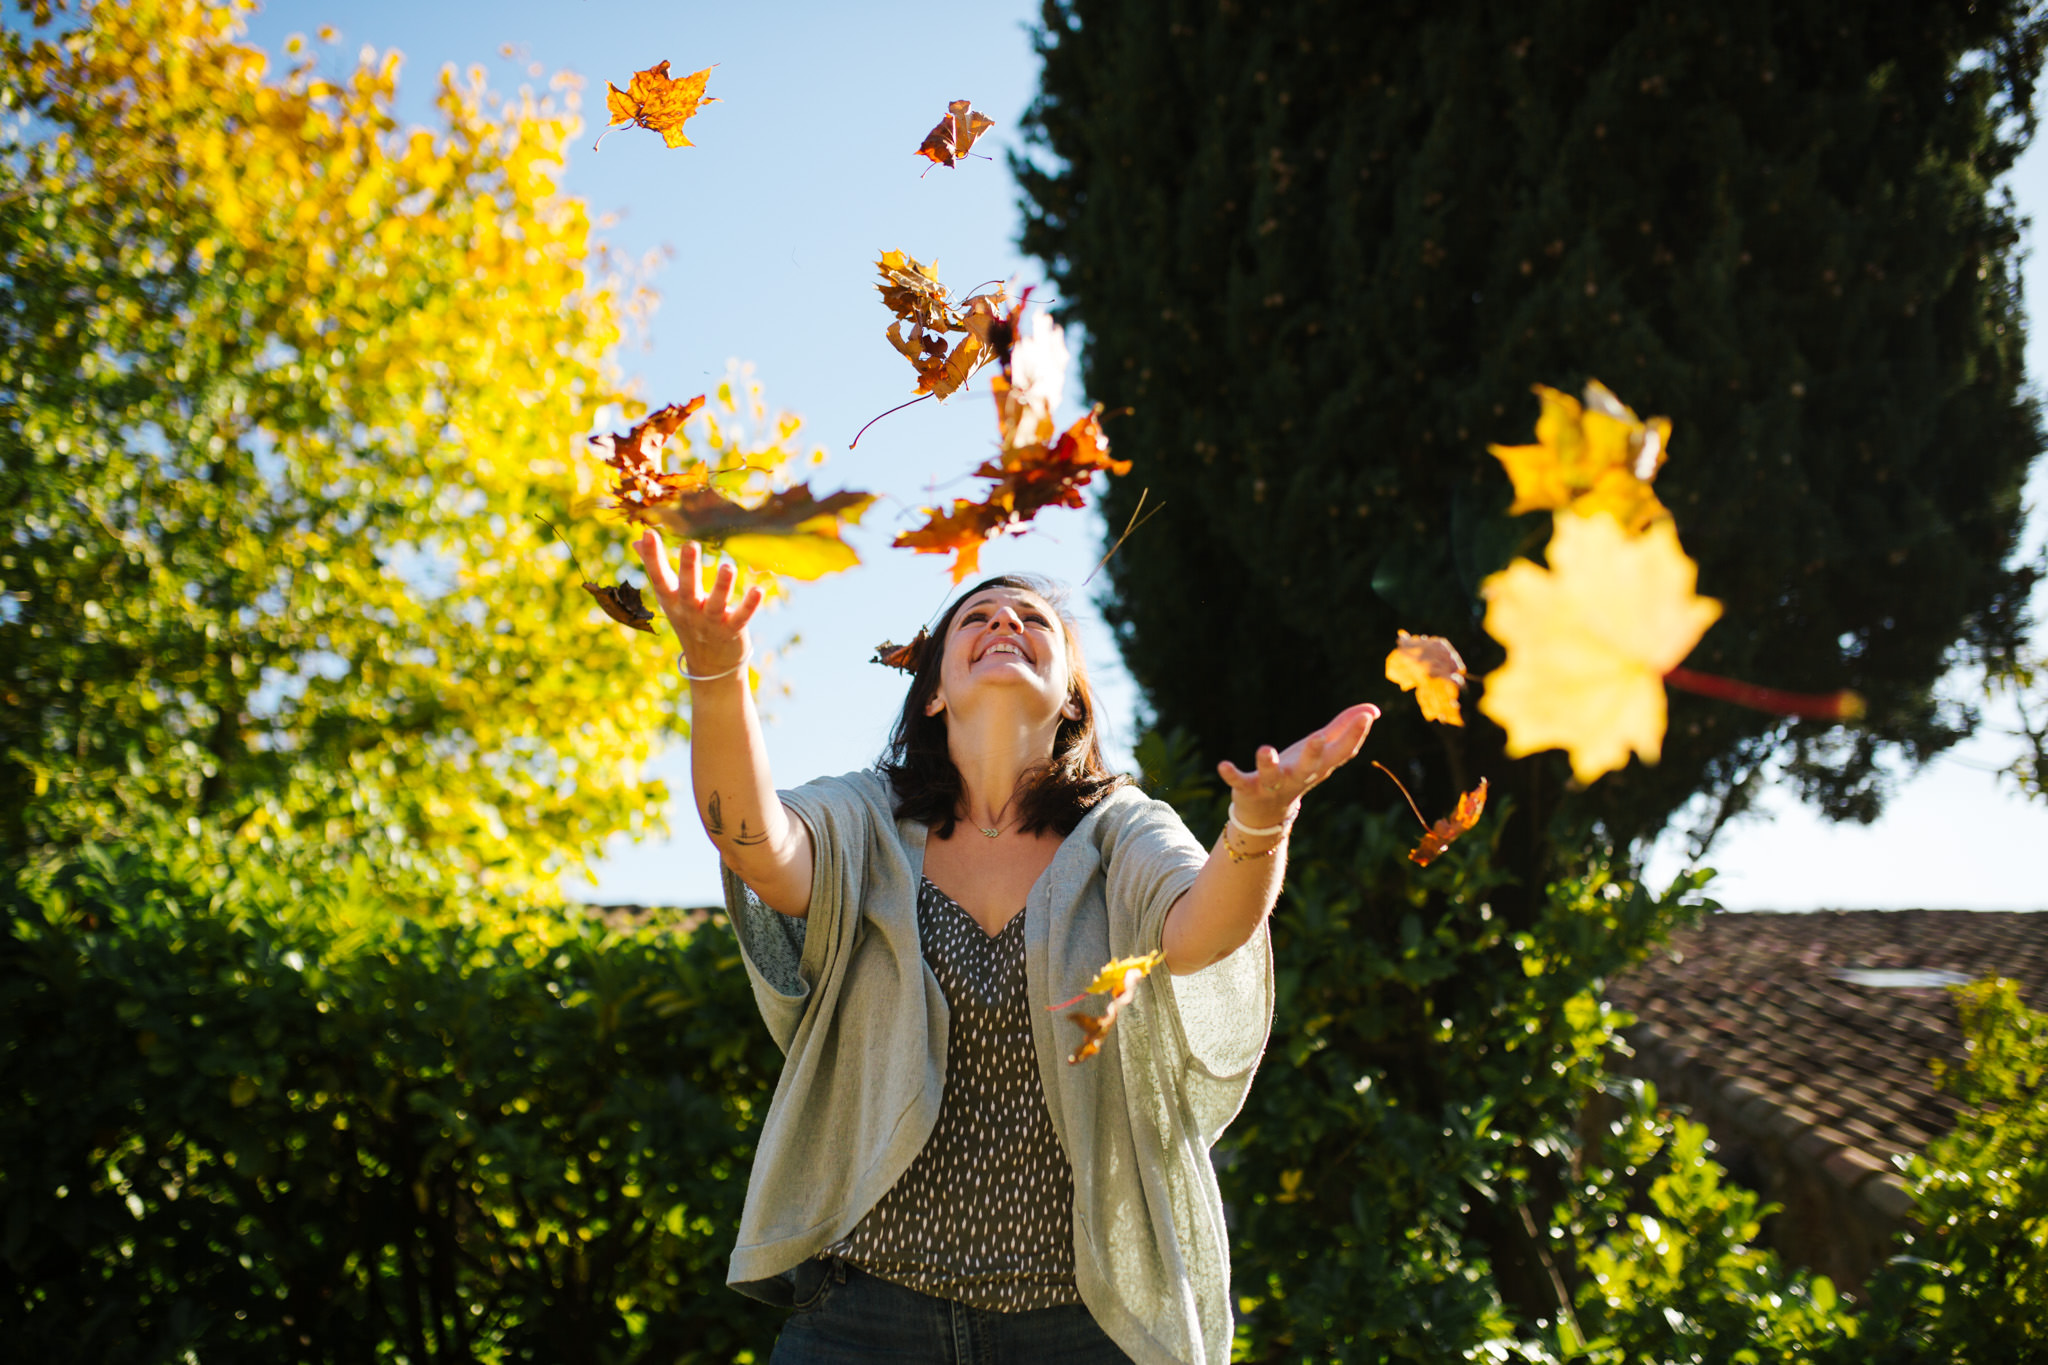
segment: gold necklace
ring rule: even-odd
[[[971,815],[970,820],[982,835],[992,840],[998,838],[1004,831],[1010,822],[1006,819],[1001,820],[996,828],[979,826],[978,822],[971,821]],[[1015,799],[1014,794],[1010,801],[1006,803],[1002,813],[1007,811]]]

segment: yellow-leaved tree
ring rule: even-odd
[[[641,832],[660,819],[667,793],[638,774],[662,739],[683,734],[680,690],[661,640],[606,623],[539,516],[562,528],[593,577],[623,562],[623,537],[565,511],[599,491],[584,436],[641,411],[608,358],[647,295],[594,244],[586,207],[560,190],[564,150],[579,131],[574,83],[495,98],[478,75],[442,74],[436,128],[403,129],[392,116],[398,57],[366,54],[347,82],[322,81],[309,60],[278,70],[242,39],[241,6],[188,0],[94,0],[53,24],[31,4],[0,30],[1,87],[13,117],[1,138],[0,503],[8,508],[0,581],[0,849],[8,859],[128,834],[152,819],[217,830],[255,846],[294,838],[452,870],[478,884],[545,890],[615,831]],[[687,433],[696,458],[774,472],[793,462],[794,420],[761,411],[757,392],[729,383]]]

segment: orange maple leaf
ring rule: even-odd
[[[927,521],[923,526],[898,534],[891,544],[897,548],[907,548],[919,553],[951,553],[955,555],[951,573],[956,584],[977,571],[979,554],[986,541],[1003,532],[1011,518],[1009,510],[992,502],[955,498],[948,512],[926,507]]]
[[[649,68],[635,73],[625,91],[608,82],[606,99],[609,123],[597,142],[618,126],[637,126],[661,133],[668,148],[694,145],[683,130],[684,123],[698,112],[702,103],[720,101],[704,94],[711,67],[681,78],[669,77],[669,62],[664,60]]]
[[[1413,635],[1401,629],[1396,649],[1388,655],[1385,666],[1386,677],[1404,690],[1414,690],[1425,718],[1435,723],[1463,726],[1459,697],[1466,678],[1464,662],[1450,642],[1442,637]]]
[[[994,125],[994,121],[976,111],[971,111],[969,99],[950,101],[948,112],[927,135],[916,154],[926,157],[934,164],[954,167],[957,159],[966,157],[979,136]]]
[[[1038,443],[1007,449],[975,470],[975,476],[995,481],[980,500],[956,499],[948,511],[926,508],[926,525],[898,535],[892,544],[922,553],[953,553],[952,577],[957,584],[976,571],[981,547],[997,535],[1021,533],[1037,513],[1049,506],[1084,507],[1083,488],[1098,471],[1122,476],[1130,470],[1130,462],[1113,459],[1100,425],[1101,405],[1097,405],[1050,444]],[[998,392],[999,405],[1007,394]],[[999,389],[1007,382],[997,379]]]
[[[1483,813],[1488,789],[1487,779],[1482,778],[1476,788],[1461,795],[1451,816],[1436,822],[1425,834],[1418,846],[1409,853],[1410,860],[1421,866],[1427,866],[1443,853],[1451,843],[1473,828]]]

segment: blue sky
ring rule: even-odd
[[[758,644],[776,649],[762,697],[774,776],[782,786],[871,763],[900,701],[901,675],[865,662],[877,641],[906,638],[944,602],[950,585],[943,558],[890,550],[886,543],[919,503],[969,490],[959,477],[985,454],[994,430],[982,385],[944,406],[927,402],[880,423],[850,452],[846,444],[867,418],[910,396],[910,370],[881,337],[887,317],[870,286],[876,254],[895,247],[937,265],[956,291],[996,277],[1034,284],[1043,277],[1017,250],[1015,192],[1002,165],[1037,77],[1027,26],[1036,6],[1009,0],[972,5],[624,3],[620,0],[437,0],[277,0],[251,18],[251,40],[277,53],[290,34],[340,30],[324,61],[341,68],[365,46],[402,52],[400,117],[428,123],[437,71],[481,65],[496,89],[532,83],[531,64],[582,75],[587,133],[568,165],[567,187],[614,220],[602,235],[628,255],[673,251],[653,281],[662,298],[643,348],[619,358],[653,403],[681,400],[712,387],[735,359],[752,365],[770,403],[804,417],[803,441],[830,453],[814,488],[859,487],[885,495],[853,538],[866,562],[859,570],[806,586],[757,626]],[[1724,834],[1707,861],[1723,873],[1714,893],[1738,908],[2048,908],[2048,805],[2024,803],[1989,775],[2013,747],[1986,735],[1903,783],[1886,816],[1872,828],[1830,826],[1787,800],[1767,799],[1762,816]],[[717,900],[716,862],[682,797],[672,841],[614,842],[594,886],[569,889],[592,901],[700,904]],[[591,153],[605,84],[666,58],[678,75],[714,63],[711,104],[689,126],[696,147],[669,151],[653,133],[621,129]],[[993,545],[982,557],[987,571],[1023,570],[1080,582],[1104,548],[1093,512],[1046,513],[1034,534]],[[981,145],[997,158],[920,176],[914,148],[951,99],[965,96],[997,122]],[[1139,701],[1098,618],[1077,593],[1092,670],[1118,756],[1127,754]],[[2048,224],[2048,153],[2033,153],[2011,177],[2022,210]],[[1685,864],[1678,839],[1667,839],[1651,862],[1652,876],[1668,877]],[[688,755],[678,749],[652,770],[682,791]],[[2048,321],[2029,349],[2030,372],[2048,374]],[[2048,476],[2036,472],[2029,503],[2048,502]],[[666,669],[670,657],[650,643],[645,666]],[[1078,380],[1069,384],[1069,417],[1081,410]]]

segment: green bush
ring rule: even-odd
[[[1707,1365],[1760,1365],[1764,1362],[1804,1362],[1856,1339],[1858,1324],[1829,1278],[1786,1270],[1773,1253],[1755,1244],[1767,1212],[1756,1194],[1728,1182],[1702,1124],[1657,1116],[1655,1088],[1640,1083],[1611,1090],[1634,1101],[1599,1143],[1600,1157],[1585,1170],[1570,1228],[1577,1235],[1579,1271],[1577,1331],[1590,1335],[1581,1354],[1599,1365],[1628,1365],[1642,1361],[1684,1361]]]
[[[1861,1358],[1872,1362],[1965,1363],[2048,1359],[2048,1013],[2027,1008],[2011,980],[1990,980],[1955,989],[1969,1050],[1966,1064],[1945,1074],[1943,1082],[1969,1105],[1951,1132],[1935,1140],[1908,1167],[1916,1225],[1902,1240],[1901,1252],[1871,1286],[1870,1340],[1883,1345]]]
[[[754,1138],[779,1068],[726,932],[617,934],[580,918],[517,933],[471,926],[424,890],[410,903],[361,862],[312,879],[247,866],[229,873],[191,847],[160,856],[97,853],[0,883],[8,928],[0,944],[0,1240],[0,1333],[14,1359],[120,1362],[434,1361],[657,1362],[764,1359],[778,1316],[722,1287]]]

